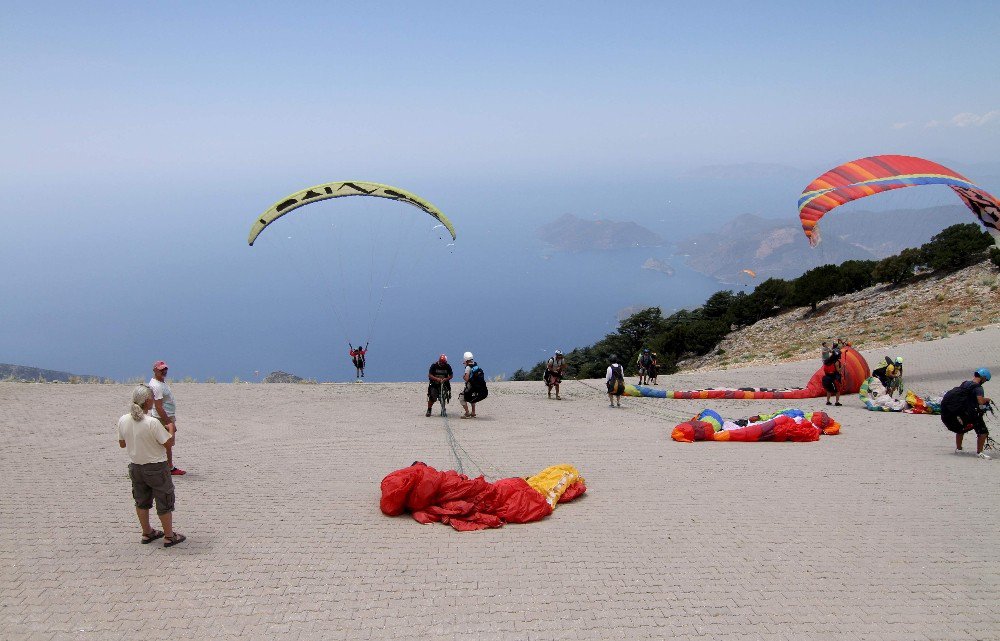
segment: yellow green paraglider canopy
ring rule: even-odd
[[[282,216],[304,205],[327,199],[350,196],[364,196],[384,198],[404,202],[416,207],[435,218],[447,228],[453,240],[457,237],[455,230],[449,219],[431,203],[417,195],[399,188],[378,183],[357,181],[345,181],[321,184],[292,194],[278,201],[261,214],[252,225],[247,243],[252,246],[258,235],[269,225]]]

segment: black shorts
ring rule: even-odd
[[[441,385],[437,383],[430,383],[428,386],[427,395],[429,402],[436,402],[439,398],[439,394],[441,387]],[[446,382],[443,386],[446,393],[446,400],[450,399],[450,384]]]
[[[948,430],[957,433],[965,433],[974,430],[977,435],[988,435],[988,430],[982,417],[977,415],[972,418],[967,416],[942,412],[941,419]]]
[[[825,374],[822,379],[822,384],[825,390],[830,393],[833,394],[837,393],[836,382],[836,374]]]

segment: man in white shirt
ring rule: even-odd
[[[175,418],[176,410],[174,398],[171,390],[166,381],[168,366],[164,361],[160,360],[153,363],[153,375],[148,384],[153,393],[154,404],[153,415],[165,425],[173,423],[176,430]],[[166,447],[167,461],[171,475],[185,475],[186,471],[174,466],[172,456],[173,442]]]
[[[118,440],[120,448],[126,449],[131,461],[128,467],[137,516],[142,530],[141,543],[146,544],[160,538],[165,538],[164,547],[171,547],[185,540],[185,536],[172,529],[172,513],[175,508],[174,488],[167,459],[166,448],[173,443],[174,427],[171,422],[165,426],[157,419],[147,414],[154,404],[153,392],[147,385],[140,385],[133,389],[130,412],[122,416],[117,423]],[[164,531],[155,530],[151,527],[149,514],[154,502]]]

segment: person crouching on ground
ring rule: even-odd
[[[171,547],[184,541],[187,537],[173,530],[172,515],[175,508],[175,493],[166,448],[173,444],[174,426],[171,421],[165,425],[148,413],[154,405],[153,392],[147,385],[139,384],[133,391],[130,412],[119,419],[117,425],[119,447],[126,449],[131,461],[128,468],[136,512],[142,531],[141,543],[147,544],[160,538],[165,538],[164,547]],[[154,503],[163,531],[152,529],[150,522],[150,511]]]
[[[623,366],[619,364],[617,356],[613,355],[610,358],[610,364],[606,373],[606,383],[608,394],[610,407],[621,407],[620,402],[620,398],[624,391],[624,373]]]
[[[971,381],[965,381],[945,394],[941,402],[941,419],[948,430],[955,433],[956,454],[963,454],[963,437],[966,432],[974,430],[977,435],[977,457],[988,460],[992,458],[983,451],[989,433],[980,408],[991,404],[992,400],[984,395],[982,384],[991,379],[991,371],[986,368],[980,368],[975,372]]]

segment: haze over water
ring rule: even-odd
[[[2,145],[0,173],[4,227],[0,240],[0,361],[121,379],[146,375],[153,359],[170,361],[173,377],[252,380],[277,368],[321,381],[353,379],[342,331],[307,266],[290,266],[262,240],[248,248],[245,236],[254,217],[283,195],[324,181],[358,179],[394,184],[426,197],[453,218],[460,237],[435,261],[433,275],[417,270],[387,293],[369,358],[371,380],[420,380],[435,355],[473,349],[491,376],[530,366],[553,349],[587,345],[614,328],[619,309],[652,304],[670,309],[700,304],[718,286],[670,259],[670,249],[552,254],[535,237],[536,228],[564,214],[637,222],[672,240],[745,213],[794,218],[796,197],[810,178],[841,162],[876,153],[903,153],[932,158],[995,188],[1000,132],[1000,47],[994,39],[969,37],[969,24],[988,34],[1000,28],[1000,12],[987,2],[945,15],[932,3],[847,5],[846,14],[863,10],[866,20],[844,22],[817,47],[815,25],[826,23],[825,11],[778,3],[743,13],[739,6],[684,7],[632,2],[615,8],[583,4],[481,6],[380,4],[362,10],[305,3],[292,12],[267,7],[88,5],[56,2],[8,7],[0,30]],[[747,180],[712,179],[697,169],[707,165],[746,167],[758,162]],[[913,59],[904,73],[870,73],[905,49]],[[675,277],[638,269],[648,257],[669,260]],[[352,209],[357,199],[345,199],[327,208]]]

